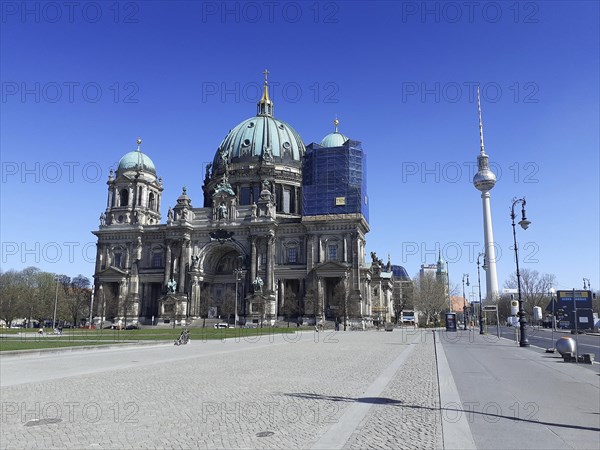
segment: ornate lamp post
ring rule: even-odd
[[[93,314],[94,294],[94,286],[92,285],[91,293],[90,308],[89,321],[89,325],[88,329],[90,330],[92,329],[93,319]]]
[[[525,209],[526,201],[524,197],[520,199],[513,199],[511,210],[511,218],[513,231],[514,247],[516,267],[516,273],[518,294],[519,316],[520,336],[519,345],[522,347],[527,347],[530,345],[526,335],[526,322],[521,289],[518,254],[518,250],[516,236],[515,217],[515,205],[520,203],[522,207],[522,218],[518,223],[525,231],[531,223],[526,217]]]
[[[583,289],[586,290],[591,290],[590,284],[590,280],[587,278],[583,278]],[[586,284],[587,281],[587,286]]]
[[[242,279],[243,273],[244,275],[244,270],[241,268],[237,268],[233,270],[235,277],[235,303],[234,324],[234,328],[236,328],[239,320],[238,313],[238,284]]]
[[[466,284],[467,288],[470,284],[469,283],[469,275],[467,274],[463,274],[462,278],[463,298],[463,313],[464,329],[467,330],[467,310],[466,305],[465,286],[465,277],[466,279]]]
[[[481,287],[480,272],[480,257],[483,256],[484,258],[484,270],[486,269],[485,262],[485,253],[481,252],[478,254],[477,261],[478,283],[479,308],[479,320],[480,334],[484,334],[484,321],[482,305]]]
[[[549,292],[550,294],[552,305],[552,321],[551,319],[552,335],[551,337],[552,341],[552,353],[554,353],[555,346],[555,342],[554,335],[556,318],[555,315],[555,299],[556,291],[554,288],[550,288]]]
[[[57,306],[58,292],[60,276],[56,274],[55,278],[56,284],[56,291],[55,296],[54,309],[52,326],[53,330],[56,326],[56,320]]]

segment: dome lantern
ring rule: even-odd
[[[264,81],[263,92],[262,96],[257,105],[257,115],[262,116],[273,116],[274,105],[272,101],[269,96],[268,83],[268,76],[269,72],[267,68],[263,73],[265,78]]]

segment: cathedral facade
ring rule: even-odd
[[[263,93],[257,107],[257,114],[234,127],[220,144],[204,175],[202,207],[194,206],[184,187],[176,203],[168,208],[166,221],[161,221],[163,183],[151,159],[141,151],[141,139],[137,149],[123,155],[115,172],[109,174],[106,210],[101,215],[99,229],[93,232],[98,238],[95,272],[96,314],[102,317],[130,323],[155,324],[169,323],[188,324],[201,317],[228,319],[234,317],[237,323],[260,322],[271,324],[285,316],[307,323],[322,320],[372,320],[374,316],[391,319],[393,283],[389,260],[386,266],[373,252],[369,261],[365,254],[366,235],[369,231],[366,183],[366,156],[360,143],[339,133],[336,119],[335,130],[320,142],[306,146],[296,131],[288,124],[274,117],[274,107],[265,78]]]

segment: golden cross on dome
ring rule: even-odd
[[[269,73],[268,69],[265,69],[263,72],[263,73],[265,77],[265,81],[264,79],[265,85],[268,81],[268,76],[270,72]]]

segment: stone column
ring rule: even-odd
[[[107,209],[110,209],[112,205],[112,193],[113,191],[111,187],[109,187],[108,192],[107,205]]]
[[[348,239],[348,235],[346,234],[344,234],[343,239],[343,262],[348,262]]]
[[[306,252],[306,260],[307,270],[310,271],[314,264],[313,262],[314,260],[314,256],[313,245],[314,239],[312,235],[308,235],[306,239],[306,246],[305,244]]]
[[[251,246],[251,259],[250,278],[250,282],[253,283],[256,278],[256,264],[257,260],[256,247],[256,237],[254,236],[250,236]]]
[[[355,245],[354,247],[355,249],[356,254],[354,258],[353,264],[355,268],[356,272],[356,289],[360,289],[360,262],[361,258],[360,253],[360,245],[359,240],[358,233],[354,233]]]
[[[321,241],[321,237],[320,235],[316,235],[315,237],[316,241],[316,261],[317,263],[321,263],[322,261],[322,252]]]
[[[166,288],[167,284],[170,278],[171,270],[171,256],[172,258],[171,244],[168,242],[166,246],[165,267],[164,277],[163,288],[167,289]]]
[[[280,279],[278,280],[279,288],[279,292],[280,300],[279,304],[282,309],[284,307],[285,299],[285,280]]]
[[[317,275],[316,281],[317,279],[317,293],[316,306],[317,310],[315,314],[317,323],[322,319],[324,320],[325,312],[325,299],[323,294],[322,283],[322,278]]]
[[[268,235],[266,241],[266,277],[267,279],[265,285],[267,291],[273,291],[274,271],[274,236]]]
[[[101,266],[103,258],[102,256],[103,250],[101,245],[97,243],[96,245],[97,249],[96,263],[95,266],[95,273],[97,273],[101,270]]]
[[[187,255],[187,249],[189,245],[189,240],[185,239],[182,241],[179,262],[179,277],[177,289],[177,293],[181,293],[185,292],[185,282]]]

